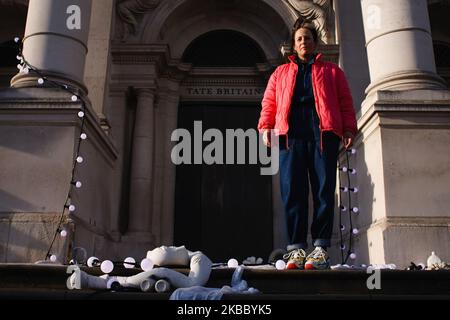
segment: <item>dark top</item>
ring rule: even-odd
[[[317,114],[315,106],[312,82],[312,66],[315,61],[315,56],[307,63],[302,63],[298,58],[296,61],[298,69],[290,111],[288,137],[291,138],[309,140],[320,140],[319,118]]]

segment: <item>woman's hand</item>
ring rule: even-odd
[[[269,129],[266,129],[263,133],[263,141],[266,146],[270,148],[271,146],[271,133]]]
[[[354,135],[350,132],[348,132],[348,131],[344,133],[343,138],[343,142],[345,149],[348,149],[353,143],[354,139]]]

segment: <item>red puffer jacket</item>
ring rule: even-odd
[[[357,131],[356,119],[351,94],[343,71],[336,65],[332,63],[321,61],[321,54],[318,54],[315,61],[312,66],[312,82],[316,109],[320,120],[320,132],[331,131],[342,138],[344,132],[351,132],[354,136]],[[295,56],[289,56],[291,62],[280,66],[274,71],[269,80],[262,102],[262,109],[258,125],[258,129],[261,133],[265,129],[274,129],[276,135],[282,135],[287,134],[289,128],[288,123],[292,97],[293,96],[298,66],[295,62]]]

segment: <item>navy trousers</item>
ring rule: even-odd
[[[336,184],[337,157],[340,140],[338,136],[331,132],[323,132],[323,151],[320,150],[320,139],[304,139],[296,137],[286,140],[286,136],[280,136],[280,183],[282,200],[284,205],[288,239],[288,250],[298,248],[307,249],[308,220],[308,207],[309,185],[310,183],[313,199],[314,211],[311,232],[314,246],[329,247],[333,228],[334,210],[334,200]]]

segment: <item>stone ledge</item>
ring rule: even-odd
[[[381,290],[368,290],[366,283],[370,275],[363,270],[335,270],[313,271],[289,270],[278,271],[274,269],[265,270],[246,268],[243,274],[243,279],[247,281],[249,286],[256,288],[261,291],[264,295],[255,297],[236,295],[236,297],[247,299],[274,298],[281,295],[285,297],[297,298],[304,297],[308,298],[321,297],[342,297],[353,296],[362,298],[390,296],[394,297],[409,296],[430,296],[434,297],[445,296],[450,298],[450,270],[426,271],[380,270]],[[92,294],[93,290],[68,291],[65,287],[66,280],[69,275],[66,272],[67,266],[57,265],[8,264],[0,264],[0,272],[3,276],[0,280],[0,286],[5,290],[13,289],[19,292],[29,290],[46,290],[51,294],[59,290],[62,298],[69,291],[74,297]],[[230,284],[234,269],[229,268],[213,269],[206,287],[217,288]],[[98,296],[106,295],[110,297],[126,295],[142,298],[153,298],[146,293],[135,292],[131,293],[98,291]],[[141,272],[137,269],[116,268],[114,275],[128,276]],[[83,270],[95,275],[101,275],[99,268],[92,268],[82,267]],[[190,271],[187,269],[173,269],[186,274]]]
[[[80,122],[77,114],[81,106],[80,101],[75,102],[71,101],[71,94],[61,89],[51,88],[9,88],[0,91],[0,125],[18,126],[22,125],[31,126],[60,126],[64,125],[80,127]],[[101,126],[100,120],[90,105],[90,100],[85,101],[87,126],[86,130],[92,143],[104,156],[111,165],[118,156],[118,152],[110,137],[104,131]]]
[[[372,113],[379,110],[388,111],[392,110],[395,111],[450,111],[450,90],[380,90],[366,97],[362,104],[361,110],[358,113],[358,118],[367,118],[367,113]]]

